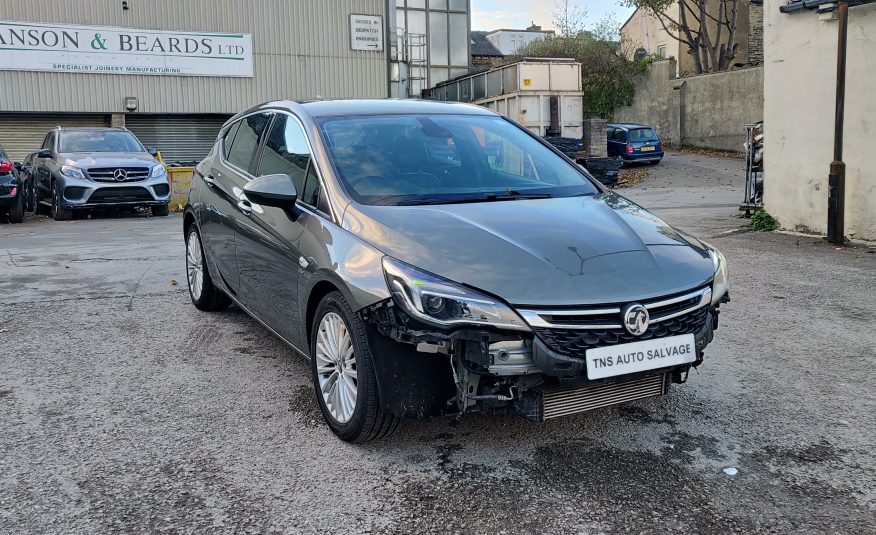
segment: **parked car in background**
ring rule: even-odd
[[[360,442],[391,433],[402,419],[475,410],[516,413],[537,421],[666,393],[671,383],[685,383],[690,367],[700,366],[717,325],[719,306],[728,299],[729,281],[724,257],[713,247],[666,225],[653,214],[605,188],[548,143],[518,125],[484,108],[464,104],[388,101],[274,102],[241,113],[224,126],[211,153],[196,168],[184,217],[188,289],[195,307],[214,312],[235,303],[311,361],[311,377],[320,408],[330,428],[343,440]]]
[[[0,145],[0,216],[9,218],[10,223],[22,223],[24,212],[22,187],[19,181],[18,172],[12,161],[9,158],[4,148]]]
[[[75,211],[125,207],[150,207],[153,215],[166,216],[169,212],[170,187],[165,169],[131,132],[122,128],[58,128],[49,131],[34,160],[33,171],[37,213],[45,213],[50,211],[56,220],[69,220]]]
[[[653,128],[645,125],[629,123],[607,124],[607,140],[609,157],[620,158],[624,163],[637,162],[648,163],[654,165],[658,164],[664,156],[664,150],[662,142]]]
[[[27,155],[23,161],[19,163],[14,163],[18,172],[19,177],[19,181],[23,190],[23,203],[25,212],[33,212],[36,205],[33,175],[33,161],[36,155],[35,152]]]

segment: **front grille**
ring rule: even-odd
[[[534,328],[535,334],[554,352],[575,358],[585,359],[587,349],[614,345],[670,336],[696,333],[704,327],[709,318],[709,307],[702,307],[691,312],[657,323],[652,323],[644,334],[640,336],[631,335],[622,327],[606,329],[572,329],[550,328]]]
[[[147,167],[116,167],[114,168],[93,168],[87,170],[88,176],[93,180],[100,182],[132,182],[145,180],[151,173],[151,169]],[[127,177],[123,180],[117,180],[116,173],[123,170]]]
[[[91,195],[88,201],[90,203],[106,203],[104,204],[126,202],[149,201],[154,200],[151,194],[143,187],[119,187],[115,188],[107,187],[96,191]]]

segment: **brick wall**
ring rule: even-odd
[[[749,10],[749,26],[748,59],[749,65],[761,65],[763,62],[763,3],[751,2]]]

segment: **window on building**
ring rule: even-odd
[[[667,50],[666,45],[659,45],[657,51],[657,55],[661,58],[666,58],[667,56]]]

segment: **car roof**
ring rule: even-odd
[[[480,106],[461,103],[411,99],[352,99],[348,100],[324,100],[304,102],[286,101],[275,101],[262,104],[238,115],[244,115],[263,109],[272,109],[283,108],[291,110],[302,110],[314,118],[338,116],[389,115],[442,114],[496,116],[497,114]]]
[[[93,131],[111,131],[130,132],[126,128],[114,127],[55,127],[62,132]]]
[[[635,123],[610,123],[606,126],[620,128],[626,130],[636,129],[643,128],[654,128],[647,125]]]

